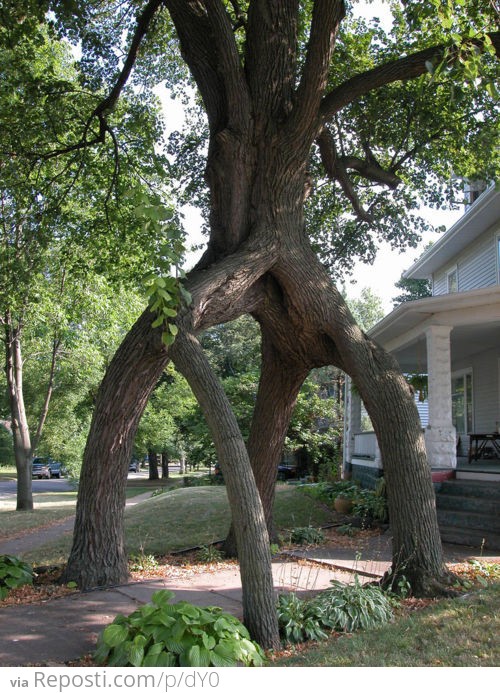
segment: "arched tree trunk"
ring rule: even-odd
[[[169,358],[161,342],[161,333],[150,329],[151,315],[148,309],[137,321],[117,351],[107,371],[99,390],[89,436],[85,450],[80,480],[72,548],[63,578],[66,581],[75,580],[81,589],[102,585],[119,584],[128,578],[127,557],[124,548],[124,515],[126,482],[136,429],[147,401]]]
[[[393,534],[393,576],[403,575],[409,580],[415,594],[441,593],[449,582],[450,576],[444,564],[435,504],[435,496],[419,416],[411,391],[394,358],[365,335],[357,326],[345,303],[305,240],[301,243],[295,238],[292,253],[274,271],[304,319],[315,325],[318,333],[328,335],[338,352],[337,363],[350,375],[357,387],[373,423],[381,451],[387,485],[388,504]]]
[[[276,538],[273,522],[273,512],[278,466],[282,458],[284,442],[298,393],[309,370],[305,364],[289,354],[280,353],[273,344],[271,334],[267,332],[267,328],[263,326],[262,331],[260,380],[247,448],[263,507],[269,536],[274,543]],[[233,528],[232,526],[224,543],[224,550],[227,555],[232,556],[237,554]]]
[[[190,384],[204,414],[213,437],[222,471],[224,475],[231,512],[240,566],[243,591],[243,609],[244,621],[252,636],[266,648],[280,648],[280,643],[274,594],[269,539],[262,505],[253,475],[248,454],[235,417],[222,386],[214,374],[200,345],[194,337],[182,332],[170,350],[174,363]]]

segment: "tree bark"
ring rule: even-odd
[[[24,401],[23,384],[23,364],[21,346],[21,325],[14,326],[11,314],[7,313],[5,321],[6,375],[7,380],[12,427],[13,443],[17,474],[17,502],[16,509],[20,511],[33,511],[31,447],[29,428]]]
[[[343,370],[350,375],[359,391],[374,426],[384,463],[384,472],[387,485],[388,505],[393,535],[393,552],[392,575],[405,575],[409,581],[415,594],[430,594],[443,591],[449,582],[449,574],[444,565],[441,542],[435,506],[435,496],[419,417],[412,393],[394,358],[365,335],[356,324],[342,297],[333,285],[324,269],[305,241],[301,245],[296,239],[289,257],[275,271],[302,315],[316,324],[316,330],[327,335],[335,345]],[[300,245],[302,258],[297,262]]]
[[[67,581],[73,580],[83,589],[104,585],[119,584],[128,578],[127,556],[124,547],[124,515],[126,482],[136,429],[147,401],[168,361],[168,355],[161,342],[161,333],[150,329],[152,315],[147,309],[134,325],[115,355],[107,371],[99,390],[83,461],[77,503],[73,543],[63,579]]]
[[[158,453],[151,451],[148,452],[149,474],[149,480],[159,480],[158,463]]]
[[[172,359],[179,370],[189,382],[205,416],[216,446],[218,457],[225,480],[237,545],[243,591],[243,619],[251,634],[263,647],[279,649],[280,645],[272,575],[270,546],[263,509],[252,471],[248,454],[235,417],[221,384],[213,373],[201,346],[193,336],[180,333],[171,349]]]

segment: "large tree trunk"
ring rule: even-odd
[[[124,547],[124,515],[126,482],[136,429],[149,396],[168,361],[168,356],[161,342],[161,333],[150,329],[152,314],[147,310],[134,325],[115,355],[107,371],[100,388],[84,455],[78,495],[73,543],[63,579],[76,581],[81,589],[124,582],[128,576],[127,558]]]
[[[308,373],[308,366],[288,354],[280,353],[273,344],[268,328],[262,325],[261,370],[259,385],[249,438],[247,446],[252,467],[262,503],[268,531],[271,540],[275,542],[277,538],[273,524],[273,510],[278,467],[283,455],[283,446],[298,393]],[[224,551],[229,557],[237,554],[234,530],[232,525],[224,544]]]
[[[292,251],[276,272],[292,301],[308,323],[314,323],[318,334],[326,334],[332,341],[337,352],[337,363],[351,376],[358,389],[373,423],[383,458],[393,539],[392,576],[403,575],[410,581],[414,594],[429,594],[441,592],[449,582],[449,574],[444,564],[435,504],[435,496],[419,417],[412,393],[394,358],[365,335],[357,326],[342,297],[330,281],[327,274],[305,241],[301,245],[296,238]],[[297,262],[298,248],[302,245],[302,258]]]
[[[235,417],[221,384],[215,376],[201,347],[195,338],[181,333],[171,350],[172,360],[190,384],[204,414],[212,434],[226,483],[238,553],[243,591],[243,611],[244,621],[251,635],[265,648],[279,648],[280,644],[271,565],[270,544],[262,505],[253,475],[248,454]]]
[[[31,448],[30,434],[24,401],[23,386],[23,364],[21,348],[21,326],[13,326],[11,314],[7,314],[5,319],[6,371],[12,427],[14,452],[17,472],[17,504],[16,509],[22,511],[33,510]]]

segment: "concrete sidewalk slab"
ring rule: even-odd
[[[243,614],[241,581],[238,565],[216,571],[190,575],[182,579],[163,579],[130,583],[110,589],[90,591],[42,603],[7,607],[0,610],[0,666],[60,666],[69,661],[76,660],[93,651],[99,632],[119,614],[128,614],[149,601],[156,590],[167,589],[174,593],[173,601],[185,600],[200,606],[217,606],[241,619]],[[273,561],[273,574],[276,591],[296,591],[302,595],[311,594],[329,587],[332,580],[352,581],[352,576],[347,573],[333,570],[328,567],[280,560]]]

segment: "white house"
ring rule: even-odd
[[[422,408],[422,419],[429,461],[435,481],[456,477],[500,482],[500,190],[491,185],[467,208],[464,214],[437,242],[433,244],[405,274],[405,278],[430,279],[433,296],[400,305],[370,330],[369,335],[395,356],[405,374],[427,374],[427,407]],[[356,478],[380,476],[383,465],[373,432],[362,432],[361,402],[355,392],[349,389],[346,396],[346,412],[344,466]]]

